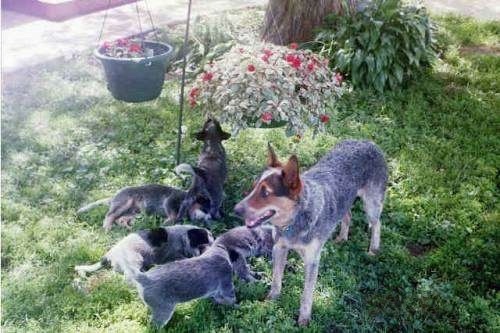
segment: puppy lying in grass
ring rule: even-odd
[[[143,301],[150,309],[152,313],[152,320],[155,325],[161,327],[167,324],[170,319],[177,304],[199,298],[210,298],[217,304],[234,305],[236,300],[232,276],[233,269],[243,279],[249,281],[255,280],[254,273],[249,270],[245,258],[255,255],[269,255],[273,246],[273,227],[256,228],[251,230],[245,227],[239,227],[230,230],[222,235],[200,256],[168,263],[157,267],[144,273],[133,266],[127,266],[129,274],[136,285],[140,296]]]
[[[85,277],[87,273],[92,273],[103,268],[112,268],[115,272],[124,273],[127,278],[130,277],[126,274],[131,270],[131,266],[139,271],[146,271],[154,265],[159,265],[170,261],[199,256],[205,248],[213,243],[213,238],[211,233],[206,229],[190,225],[176,225],[172,226],[164,227],[148,230],[141,230],[130,234],[121,240],[115,245],[102,257],[100,261],[92,265],[86,265],[76,266],[75,269],[80,276]]]
[[[211,216],[208,214],[210,202],[206,190],[206,185],[202,176],[196,172],[200,170],[193,168],[193,174],[192,183],[189,190],[185,191],[167,186],[154,184],[132,187],[127,187],[121,190],[113,197],[100,200],[85,206],[78,210],[79,214],[90,210],[102,204],[108,204],[109,208],[103,223],[103,227],[107,232],[111,229],[114,223],[130,228],[136,215],[143,212],[149,215],[158,215],[166,218],[166,222],[172,222],[176,220],[178,215],[181,204],[184,200],[188,200],[191,204],[186,209],[189,220],[203,220],[207,221]],[[190,195],[196,196],[189,199]]]

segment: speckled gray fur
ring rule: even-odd
[[[217,237],[214,244],[222,244],[228,249],[233,266],[233,270],[238,277],[248,282],[252,282],[260,277],[250,269],[246,259],[250,257],[255,257],[262,256],[271,257],[273,245],[274,245],[274,227],[270,226],[262,226],[250,229],[244,226],[231,229]]]

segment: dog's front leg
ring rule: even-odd
[[[273,300],[278,298],[281,292],[282,282],[285,267],[287,260],[289,249],[283,245],[277,243],[273,248],[272,261],[273,259],[273,275],[272,280],[271,289],[267,297],[267,299]]]
[[[305,247],[302,251],[299,251],[304,262],[304,269],[305,273],[304,288],[302,296],[299,316],[298,321],[299,326],[306,326],[310,322],[313,300],[313,293],[317,279],[320,259],[321,245],[319,241],[313,241]]]

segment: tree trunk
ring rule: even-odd
[[[332,13],[341,13],[354,11],[356,0],[269,0],[268,6],[266,12],[262,38],[265,41],[280,45],[286,45],[295,42],[305,42],[314,39],[314,29],[320,27],[323,23],[325,16]]]

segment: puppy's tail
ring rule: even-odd
[[[105,205],[103,204],[109,205],[111,198],[105,198],[100,200],[99,200],[82,207],[79,209],[78,209],[77,213],[80,214],[88,211],[100,205]]]
[[[190,165],[186,163],[183,163],[176,166],[174,170],[176,174],[180,176],[183,173],[187,173],[193,176],[197,175],[196,174],[194,168]]]
[[[122,267],[124,272],[123,272],[126,278],[137,286],[137,288],[142,289],[144,284],[148,282],[149,280],[146,275],[138,269],[135,265],[125,264]]]

